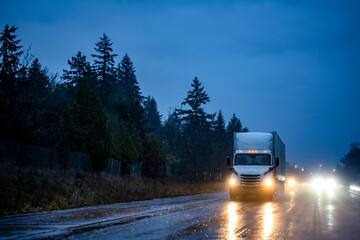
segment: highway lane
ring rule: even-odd
[[[243,201],[229,201],[228,194],[224,193],[207,194],[116,204],[59,211],[8,216],[0,217],[0,238],[5,239],[124,239],[238,239],[246,238],[253,239],[360,239],[360,196],[341,189],[331,193],[325,192],[319,193],[305,187],[300,187],[296,191],[288,192],[281,196],[277,196],[272,202],[258,201],[251,199]]]

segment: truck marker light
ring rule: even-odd
[[[266,149],[265,151],[264,149],[264,153],[267,153]]]

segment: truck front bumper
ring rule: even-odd
[[[230,193],[234,195],[270,195],[274,194],[275,190],[275,187],[273,186],[248,186],[234,185],[230,185]]]

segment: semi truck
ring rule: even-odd
[[[284,192],[285,186],[285,145],[280,138],[277,132],[235,132],[233,140],[233,156],[227,158],[227,164],[231,174],[229,191],[230,195],[230,200],[235,200],[239,197],[253,196],[258,197],[265,197],[267,200],[272,201],[274,195]]]

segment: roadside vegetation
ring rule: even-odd
[[[358,142],[354,142],[350,144],[350,149],[343,157],[340,161],[340,164],[337,165],[336,170],[339,175],[349,184],[356,184],[360,185],[360,143]]]
[[[46,211],[74,208],[106,204],[170,197],[225,191],[226,187],[224,182],[191,182],[166,178],[160,179],[154,179],[143,177],[121,177],[102,174],[70,175],[41,173],[19,172],[10,165],[2,165],[0,172],[0,191],[2,196],[0,199],[0,215],[16,214],[33,212]]]

